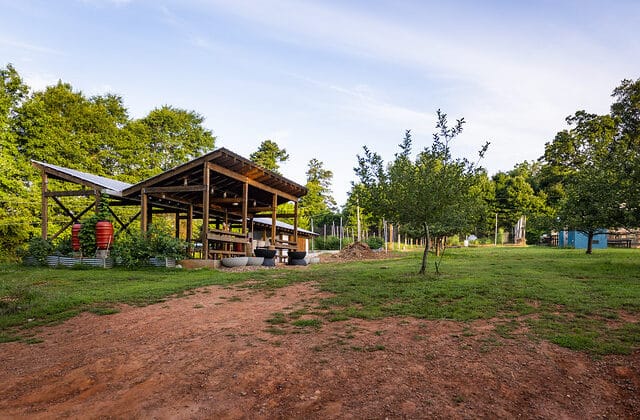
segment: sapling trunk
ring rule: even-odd
[[[420,274],[424,275],[426,273],[426,269],[427,265],[429,248],[430,240],[430,236],[429,231],[428,224],[425,223],[426,238],[426,242],[425,247],[423,252],[422,263],[419,273]]]

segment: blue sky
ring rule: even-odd
[[[334,195],[341,205],[346,199],[358,155],[364,144],[391,160],[407,128],[412,130],[416,150],[429,145],[435,124],[435,111],[440,108],[453,120],[463,116],[467,122],[464,132],[453,144],[454,154],[474,160],[478,149],[488,139],[492,144],[482,164],[491,172],[511,169],[516,162],[537,159],[558,130],[565,128],[564,118],[581,108],[596,113],[608,113],[611,91],[625,78],[640,78],[640,1],[396,1],[190,0],[180,1],[96,0],[58,1],[0,0],[0,64],[13,63],[30,86],[40,89],[61,79],[89,95],[110,92],[122,95],[133,117],[142,117],[154,108],[166,104],[197,111],[206,118],[205,124],[218,138],[217,144],[248,157],[265,138],[278,142],[292,157],[280,170],[289,178],[303,184],[308,160],[318,158],[334,173]]]

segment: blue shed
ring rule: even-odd
[[[581,232],[574,230],[565,230],[558,233],[558,247],[572,247],[578,249],[587,249],[588,236]],[[593,238],[592,245],[592,249],[600,249],[607,248],[607,229],[602,229],[595,234]]]

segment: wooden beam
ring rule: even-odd
[[[51,236],[50,240],[54,240],[61,234],[69,227],[81,217],[92,209],[94,205],[90,204],[81,212],[74,218],[69,222],[68,222],[52,236]]]
[[[202,246],[202,258],[206,260],[209,258],[209,244],[208,240],[209,230],[210,193],[210,170],[208,164],[205,162],[203,166],[203,185],[206,187],[203,191],[203,211],[202,234],[201,238]]]
[[[242,175],[221,166],[217,164],[209,162],[208,165],[210,169],[216,172],[241,182],[245,182],[252,186],[257,188],[277,195],[292,201],[296,201],[297,197],[294,196],[287,193],[271,187]]]
[[[48,235],[48,200],[46,195],[48,188],[48,176],[44,169],[42,169],[41,174],[42,183],[41,188],[42,195],[41,202],[41,234],[42,238],[46,240]]]
[[[180,236],[180,214],[179,212],[175,212],[175,238],[179,238]]]
[[[141,215],[141,211],[138,211],[127,223],[123,224],[121,229],[117,231],[114,235],[116,237],[122,232],[124,231],[129,232],[128,228],[132,222],[136,219]]]
[[[251,207],[248,209],[249,213],[256,214],[256,213],[269,212],[268,216],[269,215],[270,215],[273,210],[273,207],[269,206],[265,206],[267,207]]]
[[[44,196],[51,197],[55,197],[78,196],[85,196],[94,195],[94,190],[82,189],[83,190],[63,191],[47,191]]]
[[[210,203],[221,204],[225,204],[242,203],[243,201],[243,197],[223,198],[220,197],[216,198],[212,198],[210,199]]]
[[[150,194],[156,193],[177,192],[196,192],[203,191],[206,187],[203,185],[183,185],[179,186],[175,186],[153,187],[145,188],[145,191]]]
[[[68,216],[75,222],[78,222],[78,216],[74,215],[73,212],[68,209],[64,205],[59,199],[58,197],[54,196],[53,195],[53,199],[65,213]]]
[[[137,184],[124,190],[123,194],[127,196],[135,192],[138,188],[145,189],[145,186],[160,183],[166,180],[174,177],[178,174],[185,172],[187,173],[191,171],[204,163],[205,168],[206,166],[206,159],[211,159],[215,155],[219,154],[219,151],[215,151],[206,155],[184,164],[178,167],[153,177],[147,181],[141,184],[143,185]],[[203,182],[203,186],[207,183]]]

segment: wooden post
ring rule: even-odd
[[[186,230],[186,238],[187,242],[191,243],[192,239],[192,231],[193,211],[193,206],[191,203],[188,207],[187,213]]]
[[[297,199],[294,203],[294,241],[296,242],[296,246],[297,248],[298,238],[298,203]]]
[[[243,187],[242,213],[242,232],[245,237],[248,237],[247,230],[248,206],[248,190],[249,184],[246,182],[244,182]],[[251,251],[248,243],[244,243],[244,250],[246,256],[251,256]]]
[[[180,237],[180,214],[181,213],[177,212],[175,214],[175,237],[179,239]]]
[[[48,198],[46,194],[48,190],[48,177],[45,171],[43,169],[41,173],[42,180],[42,184],[41,189],[42,193],[41,208],[41,221],[42,239],[47,239],[48,233]]]
[[[147,233],[148,215],[148,197],[145,189],[142,189],[141,194],[141,229],[143,233]]]
[[[210,170],[206,161],[203,168],[203,184],[204,188],[203,193],[203,211],[202,234],[201,240],[202,244],[202,259],[209,259],[209,245],[208,241],[209,227],[210,194]]]
[[[242,233],[246,235],[247,231],[248,206],[248,189],[249,185],[246,181],[243,185],[242,212]]]
[[[275,243],[276,238],[276,234],[277,212],[277,200],[278,196],[274,192],[272,202],[272,216],[271,237],[271,245],[275,247],[276,241]]]
[[[100,210],[101,194],[100,190],[96,189],[94,189],[94,194],[95,200],[94,205],[95,203],[95,213],[98,214]]]

